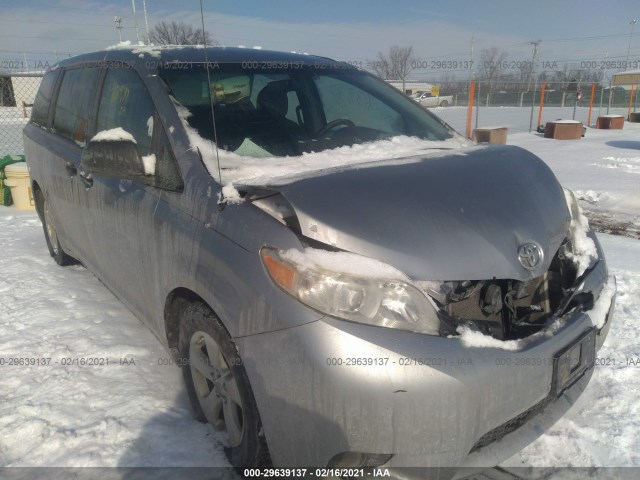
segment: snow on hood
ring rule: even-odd
[[[187,119],[192,114],[172,97],[174,104],[185,129],[192,148],[198,148],[208,171],[214,178],[218,177],[218,167],[216,156],[219,160],[222,172],[223,192],[227,201],[242,201],[238,193],[233,193],[236,185],[265,186],[283,185],[294,181],[335,171],[343,168],[377,166],[383,161],[395,160],[403,163],[420,161],[425,153],[443,150],[450,156],[453,150],[462,154],[470,144],[458,136],[442,141],[430,141],[408,136],[397,136],[389,139],[343,147],[311,153],[305,153],[300,156],[273,157],[269,156],[245,156],[217,148],[214,142],[203,138],[188,124]]]
[[[344,167],[365,167],[369,164],[378,167],[379,161],[403,159],[402,163],[421,160],[420,154],[433,150],[446,149],[449,156],[453,149],[461,149],[467,144],[454,138],[442,141],[429,141],[407,136],[397,136],[389,139],[349,146],[345,146],[319,152],[307,153],[294,157],[246,157],[219,149],[221,169],[224,169],[222,181],[226,184],[265,186],[281,185],[319,174],[324,171],[331,172]],[[207,166],[210,171],[215,167],[215,157]]]

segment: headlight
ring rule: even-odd
[[[365,257],[345,252],[329,252],[313,249],[305,249],[304,253],[294,249],[286,251],[266,247],[261,250],[262,259],[273,281],[285,291],[303,303],[323,313],[334,317],[367,324],[437,335],[439,331],[439,321],[435,309],[424,294],[408,282],[407,277],[391,266]]]

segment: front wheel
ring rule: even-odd
[[[62,248],[60,244],[57,232],[56,223],[51,210],[51,206],[49,202],[45,197],[42,191],[39,189],[35,191],[35,198],[37,211],[42,223],[46,242],[50,255],[59,265],[64,266],[70,265],[76,263],[75,259],[67,254]]]
[[[182,314],[179,345],[183,375],[189,396],[196,418],[203,423],[209,423],[219,430],[226,431],[228,446],[225,450],[230,461],[235,467],[250,468],[268,466],[270,462],[265,439],[261,432],[261,422],[249,381],[234,343],[231,337],[215,314],[204,303],[196,302],[187,307]]]

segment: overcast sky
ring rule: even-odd
[[[601,62],[607,54],[609,60],[625,60],[631,39],[630,60],[640,62],[640,26],[630,27],[630,21],[637,17],[640,21],[640,3],[636,0],[527,1],[505,0],[442,0],[436,1],[398,0],[378,2],[359,0],[298,0],[266,1],[248,0],[220,1],[204,0],[205,27],[219,43],[226,46],[260,46],[266,49],[306,52],[354,62],[364,62],[392,45],[413,46],[415,56],[422,59],[460,61],[469,60],[472,36],[476,63],[481,49],[496,46],[508,52],[508,61],[531,60],[531,42],[540,40],[538,60],[549,62]],[[0,0],[0,61],[23,60],[51,60],[53,52],[63,56],[101,49],[118,42],[114,15],[122,16],[123,40],[136,40],[131,0]],[[146,0],[149,27],[161,20],[181,20],[200,26],[200,0]],[[145,38],[145,32],[142,0],[136,0],[140,37]],[[436,78],[444,71],[437,67],[419,71],[422,76]]]

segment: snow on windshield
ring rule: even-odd
[[[251,153],[247,156],[215,147],[215,143],[200,136],[197,131],[188,124],[187,119],[191,114],[187,109],[172,98],[177,111],[187,134],[191,147],[199,150],[208,171],[214,178],[218,178],[218,164],[215,157],[219,156],[225,198],[230,201],[242,201],[233,185],[252,185],[256,186],[279,185],[311,176],[330,172],[340,168],[355,166],[362,168],[379,165],[381,161],[419,162],[426,151],[437,156],[437,151],[446,149],[446,154],[450,155],[452,150],[461,151],[469,145],[462,137],[457,136],[441,141],[434,141],[405,136],[397,136],[387,139],[337,148],[294,156],[277,157],[273,156],[248,140],[241,146],[243,153]]]

